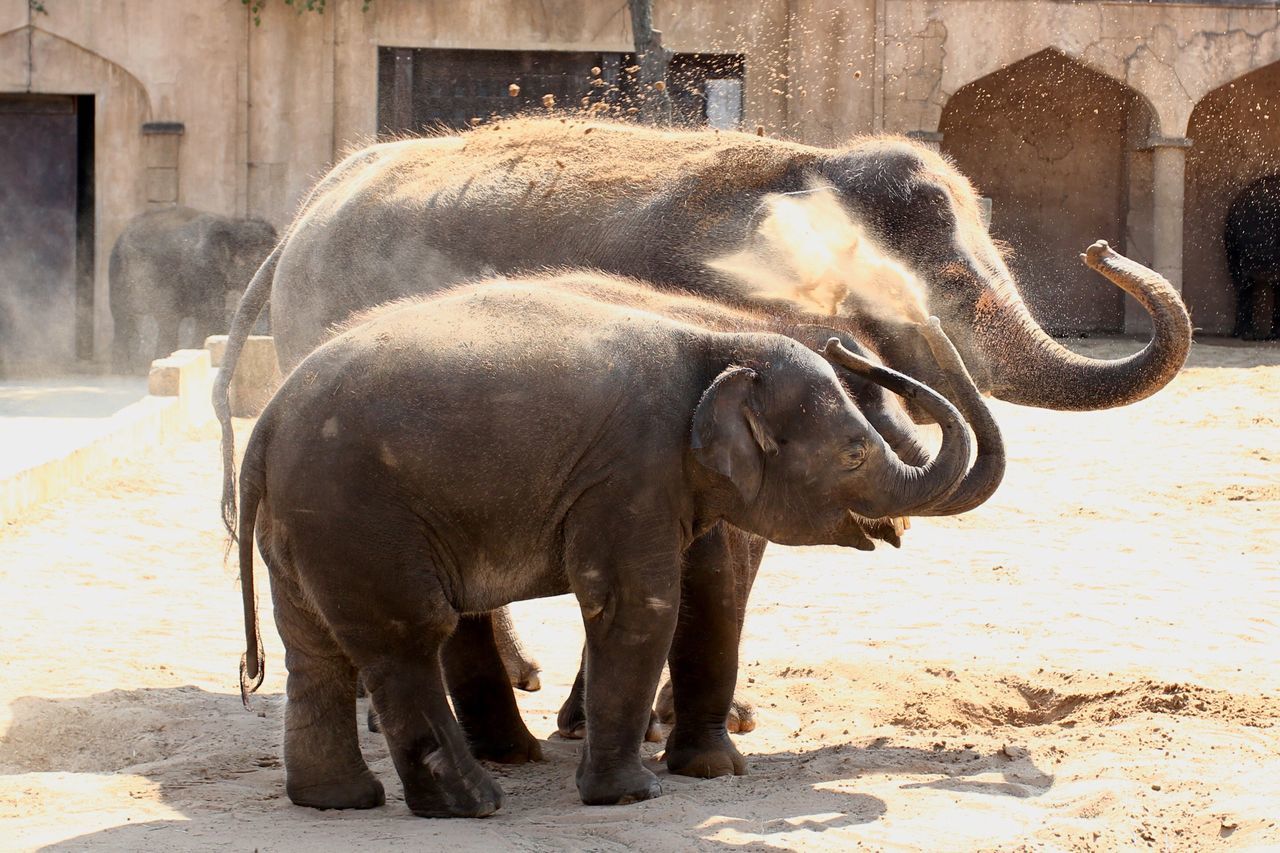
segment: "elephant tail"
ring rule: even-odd
[[[223,485],[221,508],[223,524],[234,541],[236,534],[236,476],[233,427],[229,396],[229,389],[237,362],[254,325],[270,297],[275,272],[284,242],[276,246],[260,266],[240,300],[229,331],[225,353],[212,390],[212,403],[221,428],[221,448],[223,467]]]
[[[253,558],[257,512],[265,487],[265,446],[268,429],[265,417],[255,429],[247,447],[240,481],[239,536],[233,528],[230,532],[233,540],[238,538],[240,575],[246,644],[246,651],[240,662],[239,681],[242,703],[249,709],[249,696],[261,686],[264,678],[265,659],[260,630],[254,581],[254,569]]]

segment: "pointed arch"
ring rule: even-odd
[[[1154,125],[1153,108],[1138,92],[1055,49],[1044,49],[968,84],[949,98],[941,117],[942,148],[993,202],[992,232],[1015,247],[1014,269],[1031,309],[1043,326],[1056,332],[1117,331],[1124,329],[1124,293],[1092,276],[1078,261],[1078,253],[1099,237],[1132,252],[1127,239],[1135,150],[1144,145]]]
[[[1185,298],[1198,326],[1212,334],[1232,334],[1235,324],[1236,290],[1228,268],[1225,240],[1227,213],[1232,201],[1249,185],[1267,175],[1280,173],[1280,59],[1238,76],[1204,95],[1192,111],[1187,130],[1193,145],[1187,156],[1184,237],[1186,248]]]

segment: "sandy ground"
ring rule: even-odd
[[[483,821],[426,821],[409,815],[380,737],[364,733],[363,747],[390,794],[387,807],[363,813],[321,813],[292,806],[284,796],[280,749],[283,673],[280,644],[268,620],[269,675],[252,714],[241,709],[235,669],[242,647],[237,581],[221,560],[216,443],[204,437],[164,448],[114,479],[92,483],[0,530],[0,644],[5,650],[0,688],[0,848],[228,850],[406,849],[427,844],[463,849],[686,849],[693,845],[950,850],[1272,848],[1280,838],[1280,348],[1196,346],[1189,367],[1167,390],[1142,404],[1110,412],[1067,415],[995,404],[1011,453],[1008,481],[989,504],[964,518],[917,521],[901,550],[770,549],[753,598],[738,692],[759,706],[759,727],[737,741],[750,762],[750,776],[705,781],[663,776],[664,797],[628,807],[588,808],[578,802],[572,781],[579,745],[549,738],[545,764],[493,769],[509,796],[501,812]],[[574,602],[561,598],[518,605],[517,622],[544,665],[543,690],[519,700],[533,732],[547,736],[576,664],[581,632]],[[1088,352],[1113,354],[1133,348],[1124,342],[1084,342]]]

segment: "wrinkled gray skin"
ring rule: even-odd
[[[810,323],[797,323],[794,318],[737,309],[689,295],[657,290],[642,283],[603,276],[580,274],[538,280],[541,286],[618,305],[635,307],[710,330],[785,334],[819,352],[833,336],[847,349],[865,357],[869,355],[855,339],[839,329]],[[973,467],[944,500],[916,509],[916,516],[957,514],[976,508],[995,492],[1004,474],[1005,457],[999,429],[948,341],[932,338],[924,336],[957,393],[952,401],[973,428],[977,449]],[[734,576],[735,618],[731,625],[715,626],[715,630],[733,634],[732,655],[725,648],[719,651],[721,666],[704,674],[708,690],[715,690],[717,683],[736,676],[736,653],[750,591],[768,541],[722,523],[699,538],[685,557],[686,564],[725,572]],[[902,461],[919,466],[929,460],[918,428],[909,420],[898,398],[879,385],[835,363],[835,372],[863,415]],[[580,738],[586,734],[586,719],[582,700],[586,674],[580,669],[570,696],[558,714],[558,731],[563,737]],[[873,550],[873,538],[898,546],[907,519],[895,519],[892,524],[862,525],[867,538],[852,545],[860,550]],[[728,732],[750,731],[754,726],[753,708],[744,701],[735,698],[726,723]],[[674,697],[669,680],[659,693],[656,718],[669,725],[675,721]],[[718,775],[728,768],[707,766],[694,775]],[[705,620],[689,628],[705,636],[711,628]],[[647,739],[661,741],[659,730],[651,724]],[[494,629],[500,641],[513,632]],[[371,712],[371,727],[377,725]]]
[[[374,145],[350,155],[317,184],[278,248],[257,272],[237,312],[213,398],[223,430],[225,522],[234,523],[234,452],[227,392],[232,370],[255,320],[270,298],[281,369],[288,371],[353,313],[412,292],[470,278],[546,267],[589,266],[739,306],[782,311],[776,303],[760,302],[705,263],[742,247],[757,223],[767,194],[805,190],[816,179],[833,185],[848,211],[868,228],[885,248],[917,272],[928,290],[930,312],[937,314],[980,388],[1008,401],[1050,408],[1087,410],[1123,405],[1152,394],[1176,375],[1190,345],[1190,322],[1179,298],[1163,278],[1101,247],[1091,248],[1088,263],[1130,293],[1151,313],[1155,333],[1147,347],[1128,359],[1088,360],[1066,351],[1036,325],[981,220],[976,195],[964,177],[936,153],[901,138],[866,138],[834,151],[736,133],[665,131],[628,125],[550,119],[506,122],[461,135]],[[867,344],[885,363],[948,393],[945,379],[921,336],[862,315],[808,320],[837,327]]]
[[[115,328],[112,353],[114,371],[128,373],[144,372],[154,358],[166,356],[179,347],[179,324],[185,318],[193,318],[198,340],[226,330],[226,294],[243,291],[276,242],[277,235],[271,224],[255,219],[234,219],[183,207],[171,207],[139,214],[128,223],[113,247],[109,265],[110,303]],[[154,350],[143,352],[138,323],[148,314],[154,317],[159,331]]]
[[[352,722],[357,667],[372,695],[411,811],[422,816],[484,816],[500,807],[503,792],[477,761],[496,715],[531,741],[512,700],[505,709],[475,705],[469,692],[477,674],[500,669],[493,635],[470,632],[462,614],[489,612],[512,601],[574,592],[587,632],[587,736],[576,779],[586,804],[632,803],[661,793],[657,778],[638,760],[652,696],[670,648],[678,717],[668,745],[668,763],[743,763],[722,729],[728,695],[708,705],[696,654],[682,655],[675,623],[698,624],[704,608],[721,611],[731,577],[685,570],[681,557],[698,536],[720,521],[779,543],[857,545],[864,525],[912,514],[952,494],[967,470],[972,446],[960,415],[945,399],[917,383],[858,358],[831,342],[824,352],[843,366],[916,399],[940,425],[944,439],[937,456],[921,468],[903,464],[858,410],[826,359],[788,337],[755,333],[721,333],[519,281],[480,285],[382,312],[321,347],[297,368],[265,409],[249,441],[241,473],[240,558],[247,642],[241,689],[254,689],[263,675],[252,579],[253,533],[271,573],[274,607],[288,666],[285,744],[286,786],[294,803],[321,808],[370,807],[383,802],[382,787],[365,766]],[[454,654],[461,646],[469,665],[457,681]],[[460,720],[446,699],[446,679]]]

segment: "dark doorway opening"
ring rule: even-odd
[[[458,130],[500,117],[570,110],[592,111],[607,117],[626,118],[634,112],[640,93],[634,77],[633,54],[613,52],[509,51],[458,49],[416,49],[385,47],[378,49],[378,127],[380,137],[429,132],[440,129]],[[675,54],[671,60],[667,83],[672,102],[673,124],[687,127],[712,126],[735,130],[742,121],[745,60],[740,54]]]
[[[93,96],[0,94],[0,376],[69,371],[93,355],[94,203]]]
[[[1235,291],[1236,309],[1233,335],[1254,340],[1280,337],[1280,174],[1273,174],[1262,178],[1249,185],[1236,197],[1229,208],[1224,235],[1229,271]]]

